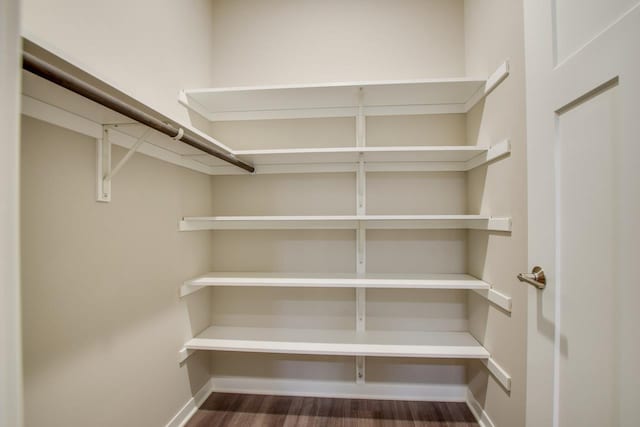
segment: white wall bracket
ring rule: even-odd
[[[494,359],[490,357],[491,358],[481,360],[481,361],[491,374],[501,385],[507,392],[511,392],[511,377]]]
[[[192,349],[183,348],[178,351],[178,363],[181,365],[185,363],[187,359],[197,351]]]
[[[139,149],[144,142],[151,130],[147,127],[142,135],[134,143],[122,159],[118,162],[116,166],[112,168],[112,145],[110,139],[109,132],[112,125],[102,125],[102,137],[97,139],[97,160],[96,177],[97,193],[96,200],[99,202],[111,202],[111,183],[113,178]]]
[[[99,202],[111,202],[111,182],[104,179],[107,173],[111,171],[111,143],[109,139],[108,130],[107,126],[103,126],[101,138],[96,139],[97,164],[96,169],[96,200]]]
[[[484,86],[477,91],[465,104],[464,108],[465,112],[469,112],[477,103],[481,101],[487,96],[501,83],[508,77],[510,72],[508,60],[505,60],[487,80]]]
[[[487,164],[492,161],[510,154],[511,149],[510,139],[506,139],[496,144],[491,146],[486,152],[475,157],[469,160],[464,163],[464,171],[469,171],[481,165]]]
[[[474,292],[486,299],[491,303],[508,313],[511,313],[512,309],[512,298],[506,295],[491,288],[492,289],[474,289]]]

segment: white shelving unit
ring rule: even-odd
[[[375,331],[366,329],[366,288],[472,290],[507,312],[511,311],[511,298],[494,290],[490,284],[466,274],[369,274],[366,268],[366,230],[385,229],[468,229],[492,232],[511,232],[511,217],[483,215],[369,215],[366,211],[366,172],[439,171],[466,171],[510,154],[510,144],[507,139],[490,147],[464,146],[402,146],[370,147],[366,146],[366,116],[389,115],[466,113],[508,77],[508,64],[504,63],[487,79],[461,78],[428,80],[340,83],[309,85],[219,88],[187,90],[180,93],[179,99],[182,104],[212,121],[281,119],[354,116],[356,120],[356,139],[353,147],[245,150],[232,152],[239,158],[254,164],[257,174],[282,173],[352,172],[356,174],[356,215],[257,216],[222,216],[184,217],[179,224],[180,231],[223,230],[351,229],[355,231],[356,249],[355,273],[334,274],[310,273],[214,272],[186,281],[179,291],[183,297],[208,287],[256,287],[351,288],[355,290],[355,321],[353,330],[234,327],[213,325],[190,340],[178,354],[181,362],[194,351],[203,350],[355,356],[355,382],[365,384],[365,356],[479,359],[506,389],[510,389],[510,377],[491,357],[488,351],[468,332]],[[211,175],[225,175],[242,173],[208,159]]]
[[[301,329],[279,328],[259,328],[211,326],[186,343],[185,348],[189,350],[207,350],[276,353],[328,355],[437,358],[459,358],[488,359],[491,355],[467,332],[370,331]]]
[[[182,231],[209,230],[272,230],[295,229],[357,229],[362,226],[366,229],[472,229],[507,232],[511,230],[511,219],[507,217],[494,217],[479,215],[343,215],[339,216],[225,216],[203,217],[185,217],[180,221],[179,228]]]
[[[487,290],[491,288],[489,284],[469,275],[461,274],[382,274],[366,273],[362,274],[352,273],[331,274],[323,273],[276,273],[254,272],[249,273],[227,272],[214,272],[186,281],[181,288],[180,295],[183,297],[206,287],[228,286],[233,287],[287,287],[310,288],[375,288],[398,289],[462,289]]]
[[[236,157],[254,165],[256,174],[297,173],[356,172],[361,157],[365,163],[365,172],[467,171],[510,153],[510,142],[506,140],[489,147],[467,146],[395,146],[373,147],[348,147],[291,149],[237,150],[233,152]],[[212,175],[238,175],[247,173],[234,167],[226,165],[216,159],[212,159],[205,156],[195,155],[194,159],[210,162]]]
[[[479,101],[492,91],[509,74],[508,63],[504,62],[489,78],[462,78],[382,81],[347,82],[289,85],[192,89],[181,91],[179,95],[179,102],[211,121],[250,120],[333,117],[357,116],[360,110],[367,116],[425,114],[467,113]]]

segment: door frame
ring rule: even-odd
[[[19,221],[19,133],[20,113],[19,104],[21,69],[21,53],[19,0],[3,0],[0,4],[0,100],[0,128],[3,134],[0,144],[0,426],[23,426],[21,331],[20,282],[19,241],[20,234]]]

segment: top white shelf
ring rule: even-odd
[[[185,106],[212,121],[253,120],[355,116],[361,104],[366,116],[426,114],[466,113],[509,75],[508,63],[504,62],[488,79],[465,78],[351,82],[317,84],[193,89],[181,91],[178,100]]]

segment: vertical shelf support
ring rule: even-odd
[[[366,328],[366,288],[355,288],[356,308],[356,332],[364,332]],[[366,232],[364,223],[359,222],[357,232],[356,230],[357,250],[357,274],[363,274],[366,270],[366,258],[365,248]],[[365,356],[356,356],[356,382],[362,385],[365,381]]]
[[[357,215],[366,215],[366,174],[363,153],[359,155],[358,166],[356,172],[356,211]],[[356,232],[356,271],[359,275],[366,273],[366,229],[363,222],[358,222],[358,228]],[[356,146],[363,147],[366,145],[366,125],[363,106],[363,89],[360,87],[358,97],[358,113],[356,117]],[[356,288],[356,330],[363,333],[366,329],[366,288]],[[356,383],[361,384],[365,383],[365,356],[356,356]]]

